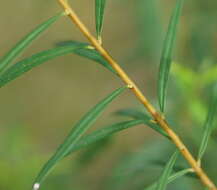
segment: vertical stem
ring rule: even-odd
[[[175,132],[174,132],[166,121],[161,114],[159,114],[156,110],[146,98],[140,90],[136,85],[124,71],[111,56],[102,46],[98,41],[89,31],[85,25],[84,25],[76,14],[65,0],[58,0],[60,4],[64,9],[67,15],[80,30],[84,35],[108,62],[118,74],[122,81],[129,86],[131,90],[138,99],[145,107],[159,125],[163,129],[166,131],[169,136],[171,140],[176,146],[182,154],[197,175],[200,179],[203,184],[211,190],[217,190],[216,186],[215,185],[209,178],[203,170],[197,163],[195,159],[181,140]]]

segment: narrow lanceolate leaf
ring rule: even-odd
[[[20,61],[13,65],[4,72],[0,77],[0,87],[4,86],[5,85],[9,82],[15,79],[20,76],[26,72],[43,63],[56,57],[64,55],[72,52],[80,48],[84,48],[85,45],[79,44],[72,44],[69,46],[54,48],[49,50],[43,51],[34,55],[30,57]]]
[[[172,175],[168,178],[168,183],[170,183],[177,179],[186,175],[187,174],[192,172],[191,169],[185,169],[183,170],[182,170]]]
[[[97,37],[100,41],[101,38],[101,35],[103,24],[104,15],[106,0],[95,0],[95,15],[96,29]]]
[[[189,169],[185,169],[183,170],[178,172],[172,175],[168,178],[168,183],[170,183],[177,179],[182,177],[191,172],[190,171]],[[144,190],[155,190],[156,189],[158,184],[156,183],[155,183],[151,185],[150,186],[145,188]]]
[[[63,13],[61,13],[49,19],[41,24],[37,27],[31,32],[28,34],[22,39],[4,56],[3,57],[0,61],[0,72],[4,71],[4,69],[12,63],[23,51],[26,48],[43,32],[47,29],[56,21],[62,16],[65,14]]]
[[[82,49],[76,50],[75,53],[76,54],[83,57],[87,58],[101,64],[103,66],[115,74],[117,74],[116,72],[111,66],[98,52],[99,51],[97,51],[93,49],[84,48]]]
[[[166,94],[166,89],[169,76],[170,69],[172,61],[172,51],[174,47],[177,30],[179,19],[183,5],[184,0],[177,0],[176,6],[174,11],[171,17],[167,33],[164,41],[162,53],[160,62],[160,66],[158,80],[158,97],[160,109],[163,113],[164,111],[165,100]]]
[[[172,156],[166,166],[162,174],[162,175],[159,180],[155,189],[156,190],[165,190],[168,183],[168,179],[172,172],[173,166],[174,166],[177,159],[178,155],[179,152],[177,150]]]
[[[39,173],[34,183],[33,188],[35,190],[39,189],[41,183],[52,169],[55,167],[58,162],[68,154],[81,137],[89,128],[96,120],[98,118],[108,105],[110,103],[120,94],[127,88],[123,87],[116,90],[100,102],[95,106],[86,114],[83,117],[73,128],[72,130],[61,145],[59,147],[54,154],[43,167],[41,171]]]
[[[169,137],[167,133],[154,121],[153,121],[151,117],[150,117],[144,113],[140,111],[133,109],[123,109],[118,111],[117,110],[116,114],[122,116],[126,116],[136,119],[140,119],[144,121],[144,123],[142,124],[144,124],[151,128],[165,137],[169,139]]]
[[[132,127],[137,126],[144,123],[144,121],[142,120],[130,120],[132,121],[127,121],[114,124],[110,126],[106,127],[103,128],[91,133],[92,134],[87,135],[83,137],[73,146],[71,148],[66,156],[70,155],[71,153],[87,146],[97,142],[116,133],[121,131]]]
[[[103,57],[99,52],[93,49],[88,48],[88,44],[86,43],[82,43],[74,41],[68,41],[64,42],[61,42],[56,45],[61,46],[65,46],[69,45],[70,46],[72,44],[77,43],[81,44],[85,44],[87,47],[79,49],[75,51],[72,52],[78,55],[86,58],[96,62],[100,64],[115,74],[117,74],[111,66]]]
[[[114,113],[117,115],[121,116],[125,116],[130,117],[136,119],[142,119],[149,120],[151,119],[150,116],[149,116],[145,113],[139,110],[134,109],[130,108],[126,109],[123,109],[119,110],[116,112]]]
[[[213,91],[213,93],[209,111],[207,115],[206,121],[204,125],[204,130],[201,144],[199,150],[198,159],[201,160],[205,152],[211,135],[213,128],[213,123],[216,115],[217,109],[217,92],[215,88]]]

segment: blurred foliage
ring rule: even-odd
[[[42,166],[62,140],[70,126],[77,121],[84,112],[108,92],[120,83],[115,80],[111,80],[112,75],[108,73],[96,64],[82,64],[87,60],[73,56],[69,56],[64,58],[58,59],[33,71],[7,87],[1,89],[0,102],[1,106],[0,113],[1,117],[0,152],[0,189],[7,190],[15,189],[17,190],[30,189],[32,181]],[[184,11],[181,18],[181,26],[178,32],[178,40],[175,59],[170,80],[166,114],[171,124],[196,156],[202,136],[202,127],[208,110],[210,88],[217,81],[216,51],[217,37],[215,33],[217,26],[215,19],[217,15],[217,2],[212,0],[194,0],[185,2]],[[160,137],[147,128],[140,128],[132,129],[114,137],[101,141],[77,153],[72,157],[65,160],[51,173],[42,190],[74,189],[78,190],[101,189],[112,190],[119,189],[140,190],[157,180],[174,147],[169,144],[167,139]],[[138,82],[139,86],[144,87],[147,95],[152,97],[152,102],[156,103],[156,79],[163,40],[171,11],[174,4],[174,0],[155,0],[151,1],[143,0],[132,1],[126,0],[109,1],[105,18],[104,34],[105,44],[122,64]],[[24,0],[15,2],[7,1],[1,2],[1,33],[0,42],[1,56],[17,41],[37,24],[60,9],[55,1],[47,0],[46,2],[41,0],[33,1]],[[62,20],[34,45],[23,56],[27,57],[40,50],[62,41],[83,39],[70,23]],[[213,180],[217,182],[217,172],[215,167],[217,156],[216,148],[217,142],[217,132],[216,127],[204,157],[203,166]],[[76,1],[73,5],[93,31],[93,1]],[[198,180],[193,176],[186,176],[169,185],[167,190],[202,189]],[[111,115],[110,118],[97,123],[97,126],[115,121],[121,118],[110,114],[114,109],[126,107],[138,107],[132,97],[125,97],[122,102],[118,102],[104,115]],[[186,168],[188,164],[181,157],[176,165],[182,168]],[[12,12],[17,16],[11,17]],[[140,106],[138,110],[143,110]]]

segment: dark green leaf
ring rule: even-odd
[[[117,115],[130,117],[136,119],[140,119],[151,120],[151,117],[149,116],[145,113],[139,110],[134,109],[130,108],[126,109],[123,109],[119,110],[116,112],[114,113]]]
[[[132,121],[119,122],[121,123],[114,124],[110,126],[100,129],[92,133],[81,138],[75,145],[71,147],[71,149],[66,156],[70,155],[73,152],[78,150],[79,149],[83,148],[100,140],[109,136],[113,135],[113,134],[121,131],[144,123],[144,121],[142,120],[130,120]]]
[[[92,108],[88,113],[84,115],[80,121],[74,126],[72,130],[61,145],[59,147],[54,154],[43,167],[42,169],[39,173],[34,183],[33,189],[35,190],[39,189],[41,183],[58,162],[64,158],[71,150],[81,137],[97,119],[105,109],[109,103],[110,103],[119,95],[123,92],[126,87],[123,87],[116,90]]]
[[[96,29],[97,37],[100,41],[101,37],[102,27],[103,26],[104,12],[105,8],[106,0],[95,0],[95,15]]]
[[[77,159],[77,163],[76,165],[81,168],[85,168],[86,166],[91,164],[93,160],[99,156],[103,151],[107,151],[105,150],[110,147],[107,146],[111,145],[112,140],[111,136],[109,136],[102,139],[95,141],[95,142],[93,141],[89,146],[85,147],[86,148],[81,150],[83,150]],[[77,170],[79,170],[78,168]]]
[[[20,61],[17,63],[13,65],[3,73],[0,77],[0,87],[4,86],[5,85],[9,82],[15,79],[20,76],[26,72],[39,65],[51,59],[53,59],[56,57],[64,55],[68,53],[70,53],[80,48],[84,48],[85,45],[79,44],[71,44],[70,46],[66,46],[55,48],[49,50],[43,51],[30,57]]]
[[[169,76],[170,69],[172,60],[172,51],[174,48],[175,41],[179,19],[183,5],[184,0],[177,0],[176,6],[174,11],[171,17],[170,22],[166,36],[164,41],[162,53],[161,57],[159,73],[158,80],[158,98],[160,109],[163,113],[164,111],[165,99],[166,93],[166,89]]]
[[[214,121],[217,110],[217,91],[214,87],[209,110],[209,111],[207,115],[206,121],[204,125],[204,130],[201,144],[199,149],[198,160],[201,160],[205,152],[208,145],[209,140],[211,136],[211,134],[213,130],[213,121]]]
[[[155,190],[165,190],[168,183],[168,179],[171,174],[173,167],[174,166],[178,156],[178,153],[180,152],[176,151],[172,156],[168,162],[163,172],[161,177],[160,178],[158,182]]]
[[[33,41],[34,40],[43,32],[47,29],[56,21],[62,16],[65,14],[63,13],[61,13],[51,18],[44,22],[27,35],[14,46],[0,61],[0,72],[4,71],[12,62],[16,58],[22,53],[24,49],[28,47]]]
[[[152,120],[147,121],[145,120],[144,119],[144,124],[151,128],[160,134],[169,139],[170,139],[170,138],[164,130],[156,123]]]
[[[143,112],[133,109],[123,109],[116,112],[117,115],[126,116],[136,119],[140,119],[144,121],[144,124],[148,126],[154,130],[167,138],[169,138],[169,137],[165,131],[156,123],[150,118],[152,117],[150,117]]]
[[[75,53],[76,54],[80,56],[84,57],[99,63],[115,74],[117,74],[111,66],[97,51],[93,49],[84,48],[82,49],[76,50]]]
[[[78,55],[86,58],[99,63],[112,72],[116,74],[117,74],[111,66],[103,57],[100,53],[97,53],[99,52],[93,49],[87,48],[82,48],[84,49],[79,49],[73,52],[74,53]],[[87,43],[83,43],[72,41],[65,41],[67,42],[63,42],[56,44],[59,46],[65,46],[70,45],[75,43],[84,44],[88,46],[88,44]]]

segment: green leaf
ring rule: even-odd
[[[169,76],[170,69],[172,61],[172,51],[174,47],[175,41],[178,25],[179,19],[183,5],[184,0],[177,0],[176,6],[174,11],[171,17],[167,33],[164,41],[162,53],[160,62],[160,66],[158,80],[158,98],[160,109],[163,113],[164,112],[164,108],[166,92],[166,89]]]
[[[173,167],[174,166],[178,156],[178,153],[180,152],[176,151],[172,156],[168,162],[163,172],[161,177],[160,178],[158,182],[155,190],[165,190],[168,183],[168,179],[172,171]]]
[[[213,130],[213,121],[214,121],[217,110],[217,90],[215,87],[213,90],[210,106],[209,111],[207,115],[206,121],[204,125],[204,130],[201,144],[199,149],[198,160],[201,160],[205,152],[208,145],[209,140],[211,136],[211,134]]]
[[[183,170],[178,172],[174,174],[168,178],[168,183],[170,183],[179,178],[182,177],[187,174],[191,172],[191,170],[189,169],[185,169]]]
[[[84,115],[80,121],[74,126],[72,130],[61,145],[59,147],[54,154],[43,167],[36,178],[33,188],[35,190],[39,189],[40,185],[45,178],[58,162],[64,158],[71,150],[81,137],[89,128],[96,120],[102,113],[108,105],[110,103],[127,88],[123,87],[116,90],[92,108],[88,113]]]
[[[105,127],[94,132],[81,138],[74,146],[72,146],[70,150],[66,156],[70,155],[71,153],[87,146],[103,139],[104,138],[108,137],[116,133],[129,128],[132,127],[145,123],[144,122],[143,120],[130,120],[132,121],[128,121],[117,123],[107,127]]]
[[[144,124],[148,126],[165,137],[169,139],[170,139],[166,132],[156,123],[152,120],[152,118],[148,116],[148,115],[143,112],[133,109],[123,109],[118,111],[117,110],[116,114],[122,116],[126,116],[136,119],[140,119],[144,121]]]
[[[99,63],[106,68],[112,72],[117,75],[116,71],[114,71],[114,70],[111,66],[97,51],[93,49],[83,48],[84,49],[79,49],[74,52],[74,53],[78,55],[89,59]]]
[[[160,159],[163,155],[162,152],[164,153],[168,151],[169,145],[171,143],[157,139],[149,143],[145,142],[138,150],[138,148],[134,151],[130,153],[129,152],[122,155],[118,160],[111,171],[109,176],[106,181],[106,184],[104,189],[109,190],[136,189],[136,190],[143,189],[145,182],[144,184],[144,179],[148,180],[147,173],[149,174],[153,169],[153,165],[150,162],[156,157]],[[136,183],[132,183],[132,181],[134,182]]]
[[[76,165],[75,163],[77,169],[75,170],[79,170],[88,166],[89,165],[91,165],[95,158],[96,158],[108,148],[110,144],[111,146],[112,138],[107,137],[100,140],[92,143],[83,150],[77,159]]]
[[[114,71],[114,70],[111,66],[103,57],[99,52],[93,49],[87,48],[81,48],[83,49],[79,49],[73,52],[74,53],[78,55],[86,58],[101,64],[103,66],[112,72],[117,75],[116,71]],[[66,42],[61,42],[56,45],[61,46],[65,46],[70,45],[76,43],[85,44],[86,46],[90,45],[86,43],[82,43],[74,41],[64,41]]]
[[[139,110],[134,109],[130,108],[126,109],[123,109],[119,110],[116,112],[114,113],[117,115],[121,116],[125,116],[130,117],[136,119],[140,119],[151,120],[151,117],[149,116],[145,113]]]
[[[103,22],[104,16],[104,12],[105,8],[106,0],[95,0],[95,16],[96,28],[97,38],[100,39],[101,37]]]
[[[172,175],[168,178],[168,182],[166,183],[170,183],[177,179],[182,177],[191,172],[190,171],[189,169],[185,169],[183,170],[178,172]],[[156,189],[158,184],[156,183],[153,184],[143,190],[155,190]]]
[[[21,40],[4,56],[3,57],[0,61],[0,72],[4,71],[15,59],[16,58],[24,51],[24,49],[28,47],[33,41],[34,40],[43,32],[47,29],[56,21],[62,16],[65,14],[63,13],[57,15],[53,17],[52,17],[46,21],[41,24],[37,27],[31,32],[27,35]]]
[[[20,76],[26,72],[39,65],[51,59],[53,59],[56,57],[64,55],[72,52],[80,48],[82,48],[86,45],[82,44],[72,44],[69,46],[54,48],[49,50],[43,51],[34,55],[30,57],[20,61],[13,65],[4,72],[0,77],[0,87],[4,86],[5,85],[9,82],[15,79]]]

